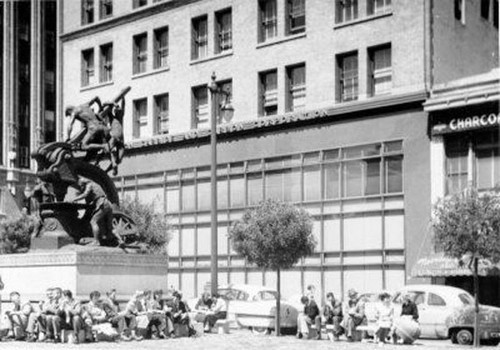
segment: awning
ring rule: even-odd
[[[440,277],[463,276],[472,276],[472,270],[466,265],[460,265],[458,259],[446,257],[441,253],[437,253],[428,257],[418,260],[414,266],[411,273],[412,277]],[[500,275],[500,264],[495,265],[486,260],[480,260],[478,266],[479,267],[478,272],[479,276],[496,276]]]

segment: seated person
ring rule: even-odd
[[[146,320],[146,328],[147,326],[147,314],[146,310],[142,307],[142,300],[144,297],[144,293],[138,290],[132,297],[127,304],[125,308],[123,316],[125,321],[126,326],[130,331],[132,340],[140,341],[144,337],[137,335],[138,322],[138,318],[143,316]]]
[[[15,291],[10,293],[10,300],[12,304],[12,309],[5,312],[7,317],[10,322],[10,331],[15,339],[19,340],[25,338],[27,329],[29,316],[34,312],[32,305],[28,302],[23,304],[21,301],[20,293]]]
[[[39,303],[38,311],[35,311],[30,314],[28,318],[28,323],[26,328],[27,332],[27,342],[41,341],[45,341],[46,334],[47,318],[45,314],[42,314],[42,310],[44,309],[44,305],[48,305],[52,302],[53,294],[53,288],[48,288],[46,291],[46,298]]]
[[[346,304],[346,308],[344,311],[344,318],[342,324],[348,340],[351,342],[355,340],[355,335],[356,327],[367,323],[365,312],[365,303],[363,299],[358,298],[358,294],[356,290],[350,289],[348,292],[349,299]]]
[[[415,340],[419,338],[421,332],[420,327],[418,322],[419,318],[419,314],[417,306],[414,301],[415,295],[411,293],[406,293],[402,295],[403,301],[401,311],[401,317],[395,323],[395,327],[393,334],[393,342],[397,343],[399,339],[405,344],[412,344]]]
[[[124,316],[119,314],[109,303],[100,300],[101,296],[100,292],[96,291],[92,291],[90,295],[90,301],[87,305],[84,319],[87,324],[96,325],[108,322],[117,329],[119,335],[121,340],[126,341],[130,340],[126,333],[126,325]]]
[[[206,311],[210,309],[212,305],[213,301],[211,297],[210,292],[203,292],[201,296],[197,301],[196,305],[195,306],[195,310],[200,311]]]
[[[325,324],[329,325],[333,325],[333,340],[339,341],[338,340],[343,331],[340,325],[342,321],[343,317],[342,305],[341,302],[336,300],[334,294],[330,291],[326,296],[326,302],[323,309],[323,315],[325,322]]]
[[[189,336],[193,335],[195,331],[191,324],[189,316],[189,308],[186,302],[182,300],[182,294],[178,291],[174,291],[173,294],[174,299],[171,314],[172,312],[172,318],[174,327],[185,326],[187,327]]]
[[[297,335],[298,339],[303,337],[307,338],[309,333],[309,327],[314,324],[316,326],[317,334],[316,339],[321,339],[321,319],[319,309],[315,301],[307,296],[301,296],[301,302],[304,307],[303,312],[299,313],[297,320],[298,331]]]
[[[73,298],[72,292],[69,290],[65,290],[62,292],[63,298],[62,305],[62,309],[64,313],[63,322],[63,327],[73,330],[74,334],[74,343],[77,344],[79,343],[79,334],[81,330],[85,330],[85,324],[82,317],[82,310],[80,302]]]
[[[376,310],[377,329],[375,332],[375,341],[381,343],[385,343],[387,338],[391,331],[393,326],[394,309],[391,302],[390,295],[387,293],[382,293],[379,298],[382,302],[377,305]]]
[[[165,331],[167,327],[166,322],[166,317],[165,313],[161,304],[157,299],[153,297],[153,293],[149,290],[144,291],[144,297],[142,301],[143,307],[146,312],[149,321],[147,327],[149,333],[151,333],[153,339],[166,338]],[[155,332],[152,331],[155,330]]]
[[[61,288],[50,288],[51,291],[49,299],[41,304],[40,307],[41,312],[37,320],[38,321],[39,333],[45,334],[45,336],[39,334],[39,340],[45,338],[45,342],[60,342],[61,320],[61,316],[62,312],[61,307],[61,302],[62,292]]]
[[[206,314],[206,318],[204,324],[204,332],[210,332],[212,328],[219,319],[225,319],[227,315],[227,305],[224,299],[217,293],[213,297],[210,310]]]

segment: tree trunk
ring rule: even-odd
[[[475,299],[475,307],[474,330],[474,347],[479,347],[480,343],[479,338],[480,334],[479,329],[479,289],[478,266],[478,259],[479,258],[475,257],[474,258],[473,265],[474,263],[473,272],[474,295]]]
[[[278,267],[277,272],[277,290],[276,307],[276,311],[275,328],[276,336],[280,337],[280,302],[281,298],[280,287],[280,270]]]

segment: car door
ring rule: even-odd
[[[427,304],[427,293],[423,291],[418,291],[412,290],[408,292],[413,295],[413,300],[417,306],[419,314],[419,321],[421,332],[421,338],[435,338],[434,324],[433,319],[432,313]]]
[[[445,322],[447,317],[450,313],[449,308],[444,298],[436,293],[429,292],[427,298],[427,312],[432,321],[432,331],[435,334],[431,337],[443,338],[447,338],[447,327]]]

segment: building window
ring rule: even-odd
[[[133,71],[134,74],[137,74],[145,72],[147,67],[147,33],[134,36],[133,40],[134,46]]]
[[[169,127],[169,94],[163,94],[161,95],[155,96],[154,100],[155,102],[155,134],[164,134],[168,133]]]
[[[260,109],[260,114],[263,116],[276,115],[278,108],[277,80],[277,70],[273,70],[266,72],[260,73],[260,94],[261,98]]]
[[[217,12],[215,15],[216,26],[215,49],[215,53],[221,53],[232,49],[232,13],[230,8],[226,10]]]
[[[99,0],[100,2],[100,18],[103,19],[107,18],[112,16],[113,12],[113,4],[112,0]]]
[[[82,25],[90,24],[94,22],[94,0],[82,0]]]
[[[295,34],[305,32],[306,26],[306,17],[305,0],[287,0],[287,11],[288,15],[287,34]]]
[[[296,111],[305,108],[306,88],[306,81],[305,64],[295,66],[287,67],[287,80],[288,84],[287,99],[287,111]]]
[[[154,68],[156,69],[161,68],[168,67],[169,47],[169,33],[168,28],[161,28],[163,29],[158,29],[154,31]]]
[[[208,35],[207,16],[202,16],[192,20],[192,60],[200,59],[204,58],[208,56]]]
[[[371,72],[370,79],[370,87],[372,96],[378,95],[390,92],[392,87],[392,75],[391,52],[391,45],[385,45],[385,46],[369,49],[370,71]]]
[[[358,99],[358,53],[354,53],[338,56],[337,60],[338,64],[338,72],[339,80],[338,78],[339,93],[338,98],[339,102],[346,102],[356,100]]]
[[[391,7],[391,0],[368,0],[368,7],[367,11],[368,15],[380,14],[383,13],[390,12],[392,8]]]
[[[218,118],[217,123],[220,124],[224,122],[224,119],[222,118],[223,114],[222,112],[223,102],[227,103],[231,103],[232,101],[232,82],[233,81],[230,80],[226,81],[218,82],[217,85],[219,86],[220,90],[224,91],[228,93],[227,97],[222,97],[219,93],[218,98],[222,99],[217,102],[219,107],[218,112]]]
[[[193,97],[193,117],[192,128],[195,129],[203,127],[209,127],[209,113],[208,96],[207,85],[196,87],[192,89]]]
[[[89,49],[82,52],[82,60],[81,85],[86,86],[91,85],[95,83],[95,77],[94,54],[94,49]]]
[[[113,44],[107,44],[100,47],[100,82],[107,82],[113,80],[112,69],[113,71]]]
[[[336,22],[338,23],[347,22],[358,18],[358,0],[336,0]]]
[[[499,135],[497,131],[491,131],[487,132],[479,132],[468,137],[461,135],[456,135],[450,136],[445,139],[446,166],[446,188],[447,194],[452,194],[457,193],[463,190],[470,184],[481,190],[488,190],[500,185],[500,145]]]
[[[277,4],[276,0],[259,0],[260,24],[260,31],[259,36],[260,42],[264,42],[277,36]]]
[[[144,99],[135,100],[133,104],[134,106],[134,120],[133,137],[136,138],[144,137],[146,133],[146,130],[148,122],[147,102],[147,98],[142,98]]]
[[[454,13],[455,19],[461,21],[462,24],[465,24],[465,0],[454,0]]]
[[[133,6],[134,10],[136,8],[142,7],[147,5],[148,1],[146,0],[133,0]]]

